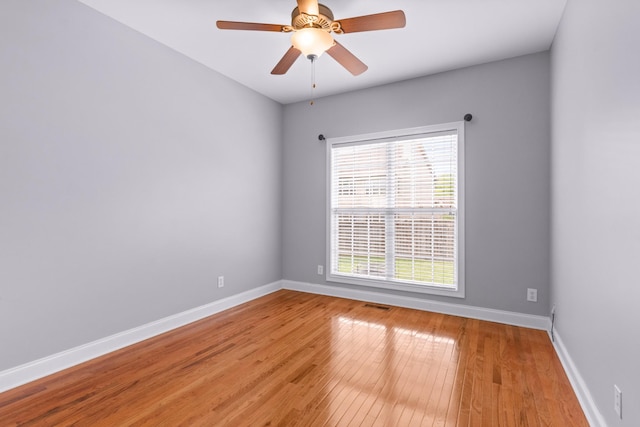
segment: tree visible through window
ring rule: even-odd
[[[381,286],[406,290],[463,295],[463,280],[461,260],[463,254],[462,189],[463,124],[455,124],[413,129],[367,136],[329,140],[330,197],[329,206],[329,242],[328,279],[371,286]]]

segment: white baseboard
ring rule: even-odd
[[[549,318],[512,312],[419,299],[403,296],[391,295],[373,291],[358,290],[301,282],[282,280],[236,295],[125,331],[0,372],[0,392],[14,388],[144,340],[180,327],[276,291],[282,289],[287,289],[316,294],[345,298],[435,312],[544,330],[549,330],[550,324]]]
[[[281,282],[279,281],[226,298],[174,315],[119,333],[46,357],[0,372],[0,392],[5,391],[98,357],[122,348],[191,323],[233,307],[282,289]]]
[[[548,331],[551,325],[550,318],[546,317],[499,310],[490,309],[459,304],[454,304],[396,295],[392,295],[374,291],[350,289],[339,287],[293,281],[283,280],[281,285],[285,289],[357,300],[427,311],[501,323]]]
[[[402,296],[385,294],[380,292],[345,288],[286,280],[282,280],[226,298],[116,334],[31,362],[0,372],[0,393],[57,372],[196,321],[279,290],[284,289],[357,300],[453,315],[537,329],[550,331],[550,319],[546,317],[421,299]],[[555,331],[554,347],[589,422],[593,427],[606,427],[606,422],[597,407],[584,381],[557,332]]]
[[[553,345],[567,375],[581,406],[591,427],[607,427],[606,421],[598,409],[592,396],[584,380],[569,354],[560,336],[554,328],[554,341]]]

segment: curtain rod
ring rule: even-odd
[[[472,114],[468,113],[463,116],[464,121],[469,122],[471,121],[473,117]],[[323,134],[319,134],[318,136],[318,140],[321,141],[325,141],[326,139],[326,138]]]

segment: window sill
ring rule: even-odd
[[[329,282],[340,283],[367,287],[371,287],[398,291],[451,297],[460,298],[465,298],[464,287],[459,284],[457,289],[453,287],[449,288],[437,286],[432,286],[406,282],[380,280],[364,278],[335,274],[327,274],[325,279]]]

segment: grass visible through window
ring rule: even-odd
[[[436,261],[420,259],[395,258],[395,271],[394,278],[400,280],[404,280],[416,282],[422,282],[426,284],[454,285],[454,261]],[[384,278],[386,269],[384,257],[373,257],[361,256],[351,257],[342,255],[339,259],[338,272],[341,273]]]

